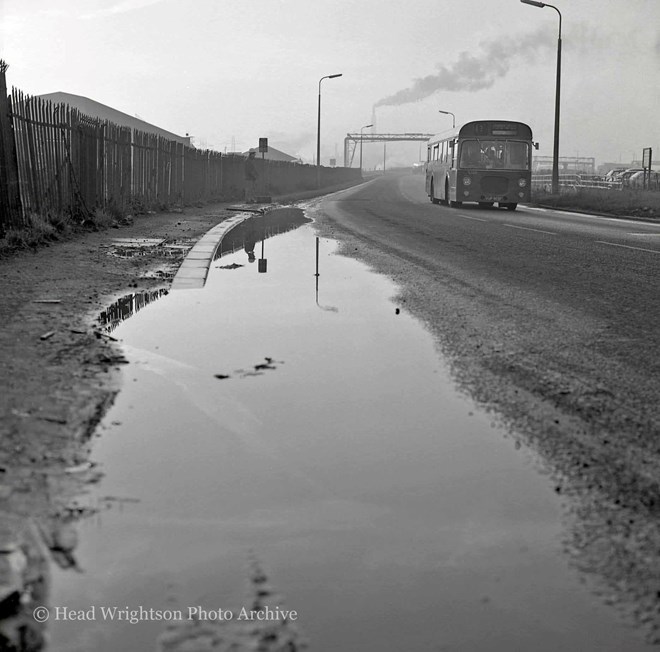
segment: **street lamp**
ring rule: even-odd
[[[373,127],[373,124],[369,124],[362,127],[361,127],[360,131],[361,135],[360,140],[360,172],[362,172],[362,155],[363,133],[363,129]]]
[[[317,134],[317,150],[316,154],[317,174],[317,188],[320,188],[320,135],[321,113],[321,82],[325,79],[330,79],[343,76],[340,72],[339,74],[334,74],[322,77],[318,83],[318,111]]]
[[[455,128],[455,115],[451,112],[446,111],[442,110],[439,110],[440,113],[450,115],[452,116],[452,128]]]
[[[561,38],[562,16],[558,8],[552,5],[534,0],[520,0],[522,4],[526,4],[540,8],[549,7],[555,9],[559,16],[559,26],[557,48],[556,82],[555,101],[555,114],[554,135],[553,158],[552,181],[552,193],[559,193],[559,133],[560,111],[560,91],[561,69]]]

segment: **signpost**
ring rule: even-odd
[[[643,148],[642,164],[644,171],[644,189],[650,189],[651,174],[652,164],[652,148]]]
[[[268,151],[268,138],[260,137],[259,140],[259,151],[262,156],[262,195],[257,199],[261,203],[270,203],[271,197],[267,195],[266,168],[264,158],[265,160],[265,155]]]

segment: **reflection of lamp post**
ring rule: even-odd
[[[442,110],[440,110],[437,112],[444,114],[451,115],[452,117],[452,128],[455,128],[455,115],[451,112],[446,111]]]
[[[373,127],[373,124],[369,124],[362,127],[361,127],[360,131],[361,135],[360,140],[360,172],[362,172],[362,154],[363,134],[363,129]]]
[[[264,242],[266,237],[265,228],[262,237],[261,257],[258,261],[258,273],[267,273],[267,259],[265,259],[264,250]]]
[[[319,243],[320,241],[318,235],[316,238],[316,272],[314,276],[316,277],[316,305],[323,310],[333,312],[338,312],[338,308],[333,306],[323,306],[318,302],[319,288]]]
[[[555,95],[555,115],[554,134],[553,157],[552,182],[552,193],[559,193],[559,133],[560,111],[560,92],[561,70],[561,37],[562,15],[558,8],[552,5],[534,0],[520,0],[522,3],[541,8],[548,7],[555,9],[559,16],[559,26],[557,46],[556,86]]]
[[[326,78],[330,79],[342,76],[342,73],[322,77],[318,83],[318,110],[317,133],[317,150],[316,154],[317,172],[317,187],[320,187],[320,135],[321,113],[321,82]]]

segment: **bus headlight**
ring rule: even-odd
[[[467,176],[466,176],[464,177],[463,178],[463,185],[467,186],[471,185],[471,178]]]
[[[524,178],[520,178],[518,182],[519,187],[524,188],[527,184],[527,180]]]

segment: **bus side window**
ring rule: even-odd
[[[452,140],[450,144],[451,167],[454,168],[455,166],[455,157],[456,149],[455,145],[456,141]]]
[[[446,141],[443,141],[442,146],[442,152],[441,159],[443,163],[446,162]]]

